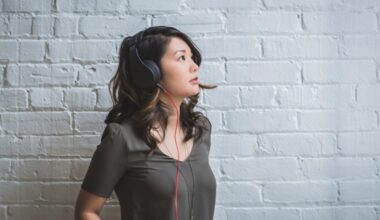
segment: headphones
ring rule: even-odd
[[[129,73],[131,77],[133,84],[142,89],[151,89],[157,86],[161,86],[159,84],[162,76],[159,66],[154,61],[150,60],[142,60],[140,56],[137,48],[137,44],[142,41],[143,36],[145,32],[141,31],[129,38],[130,42],[128,42],[128,59]]]

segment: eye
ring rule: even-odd
[[[183,55],[179,57],[178,60],[181,60],[181,58],[184,58],[185,61],[185,56]]]

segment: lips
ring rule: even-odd
[[[193,81],[197,81],[198,79],[198,77],[196,77],[192,79],[191,78],[190,82]]]

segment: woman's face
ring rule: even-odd
[[[163,75],[160,83],[168,92],[176,98],[180,100],[184,98],[189,96],[196,95],[199,91],[199,83],[190,82],[193,78],[198,77],[198,72],[199,68],[192,58],[192,53],[190,48],[185,41],[180,38],[176,37],[172,37],[167,47],[166,51],[161,60],[161,68]]]

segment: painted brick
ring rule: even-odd
[[[300,113],[299,119],[300,123],[300,130],[307,131],[344,131],[365,130],[369,130],[377,128],[377,117],[374,111],[364,110],[351,110],[347,111],[343,110],[311,110],[309,111],[305,111]]]
[[[202,55],[202,63],[198,75],[202,83],[218,85],[214,90],[201,90],[196,110],[205,114],[212,123],[211,144],[209,162],[217,182],[217,197],[214,218],[220,220],[246,219],[285,220],[354,220],[358,219],[379,220],[380,122],[380,86],[379,60],[380,0],[332,0],[328,1],[300,0],[279,1],[275,0],[186,0],[182,1],[94,0],[0,0],[0,52],[0,219],[9,220],[72,219],[74,215],[75,201],[87,168],[105,127],[104,121],[112,104],[108,88],[109,81],[117,71],[121,43],[124,38],[150,26],[163,25],[173,26],[188,34],[198,47]],[[100,219],[121,219],[118,198],[114,191],[100,212]]]
[[[227,19],[226,27],[229,32],[234,33],[297,33],[302,31],[301,21],[301,17],[299,14],[292,12],[264,12],[266,13],[259,12],[254,13],[250,13],[228,14]]]
[[[219,58],[223,57],[230,58],[259,58],[261,53],[260,44],[258,39],[250,37],[214,37],[210,38],[201,38],[203,39],[194,38],[194,42],[196,43],[201,50],[205,58],[209,59],[210,58]]]
[[[93,110],[96,103],[96,95],[93,91],[92,89],[84,88],[69,88],[71,89],[64,90],[65,97],[64,98],[64,105],[73,110]]]
[[[343,202],[372,202],[370,201],[378,202],[380,197],[380,181],[376,180],[353,180],[351,181],[344,181],[340,182],[339,187],[340,185],[340,200]],[[360,190],[356,190],[359,188],[360,186]]]
[[[314,181],[312,182],[291,182],[269,183],[265,184],[263,188],[263,200],[266,202],[278,203],[282,202],[291,203],[317,202],[337,202],[338,196],[338,190],[337,186],[334,182],[326,181]]]
[[[310,208],[304,209],[301,210],[302,215],[304,220],[312,220],[316,218],[316,216],[320,216],[322,218],[326,220],[348,220],[361,219],[361,218],[370,220],[374,220],[378,217],[377,216],[375,209],[371,207],[365,207],[355,206],[351,205],[353,206],[337,207],[336,206],[330,207],[326,207],[311,209]]]
[[[302,179],[302,174],[299,169],[296,158],[255,158],[253,159],[225,160],[221,165],[221,168],[225,174],[226,178],[238,181],[241,180],[264,180],[268,181],[291,180]]]
[[[189,0],[188,3],[191,8],[202,9],[207,8],[211,8],[226,9],[224,8],[237,10],[238,9],[248,9],[255,10],[259,9],[261,5],[259,0],[242,0],[238,3],[226,0],[211,0],[207,1],[197,0]]]
[[[79,23],[79,33],[87,37],[107,37],[124,36],[126,33],[126,29],[128,32],[131,35],[138,31],[145,26],[146,22],[144,17],[136,16],[121,17],[99,16],[88,16],[80,18]]]
[[[54,32],[55,18],[49,15],[50,16],[38,16],[34,18],[33,17],[32,34],[33,36],[44,37],[50,37],[54,35]]]
[[[44,60],[45,48],[45,42],[43,41],[36,41],[32,40],[34,41],[24,41],[20,42],[19,49],[20,50],[19,55],[19,60],[23,62],[28,61],[32,61],[30,62],[36,61],[40,61],[40,62]]]
[[[9,112],[5,113],[0,114],[2,121],[1,125],[6,132],[12,134],[49,134],[66,134],[70,133],[71,127],[71,115],[67,112],[14,112]]]
[[[10,61],[17,61],[19,56],[18,50],[18,46],[16,41],[14,40],[4,40],[0,41],[0,49],[1,47],[0,54],[0,60],[9,62]]]
[[[31,95],[31,104],[33,108],[38,108],[36,109],[44,108],[63,109],[63,94],[62,89],[58,88],[33,88],[30,93]]]
[[[105,110],[111,108],[113,104],[112,105],[112,101],[110,93],[108,87],[104,87],[97,89],[97,98],[98,96],[97,102],[98,100],[96,107],[100,109],[104,109]]]
[[[61,37],[72,37],[76,35],[78,35],[78,18],[73,16],[60,16],[55,19],[55,23],[54,30],[56,36]]]
[[[362,60],[349,60],[351,61],[343,60],[335,61],[306,61],[302,63],[303,69],[303,78],[305,83],[321,83],[325,84],[348,83],[369,83],[377,81],[376,74],[376,64],[372,61]]]
[[[326,58],[339,58],[339,53],[338,44],[337,40],[332,37],[324,36],[320,37],[308,36],[283,36],[275,37],[265,37],[263,40],[263,53],[265,58],[272,59],[302,59],[300,58],[307,59],[313,58],[315,59]]]
[[[227,71],[226,78],[227,82],[232,83],[237,83],[241,84],[250,83],[271,84],[275,83],[284,84],[297,84],[301,81],[300,76],[300,68],[296,65],[292,63],[288,62],[278,62],[274,63],[270,62],[227,62]]]
[[[362,36],[346,36],[342,41],[343,53],[345,57],[356,58],[379,58],[380,56],[380,39],[378,36],[374,35],[364,35]]]
[[[269,131],[282,131],[295,130],[297,125],[296,112],[288,110],[258,110],[254,111],[240,111],[226,112],[226,120],[229,130],[239,132]]]
[[[377,21],[376,14],[372,13],[366,13],[344,12],[333,13],[327,12],[313,12],[309,13],[302,13],[305,28],[308,32],[315,33],[339,33],[343,32],[347,33],[366,32],[373,32],[377,31]]]
[[[129,0],[129,6],[131,11],[135,11],[142,12],[147,11],[166,12],[174,11],[178,9],[180,5],[181,1],[171,0],[164,0],[159,2],[157,1],[151,0],[147,0],[143,2],[136,0]]]
[[[345,155],[366,155],[370,156],[375,155],[379,155],[380,153],[380,148],[377,146],[380,146],[380,133],[375,131],[371,132],[362,132],[358,133],[348,132],[340,133],[338,134],[339,146],[340,152]]]
[[[50,160],[43,159],[23,159],[16,161],[12,161],[12,168],[13,170],[12,175],[12,179],[23,180],[68,180],[70,176],[70,161],[61,159],[59,160],[54,159]]]
[[[0,109],[4,111],[5,110],[10,110],[8,111],[17,110],[26,110],[28,107],[28,96],[27,92],[23,89],[0,89]]]
[[[74,208],[70,206],[66,205],[67,206],[58,205],[60,206],[54,205],[45,205],[39,206],[35,205],[33,206],[10,206],[8,209],[9,216],[8,220],[12,220],[33,219],[48,219],[52,217],[53,215],[55,220],[61,220],[73,218],[74,214]]]
[[[259,135],[258,140],[258,153],[263,155],[282,156],[323,156],[334,155],[338,154],[337,139],[334,134],[325,133],[317,133],[285,133],[279,134],[273,133],[263,134]]]
[[[324,180],[329,179],[349,179],[356,178],[354,179],[375,178],[376,176],[376,171],[377,167],[375,161],[371,158],[335,158],[307,158],[301,159],[300,164],[302,170],[305,176],[309,179],[320,179]],[[330,168],[334,167],[334,169]]]
[[[222,182],[218,185],[217,190],[217,196],[216,200],[218,204],[247,204],[258,203],[262,200],[261,196],[260,189],[257,185],[250,183],[238,183],[240,182],[232,183]]]
[[[11,1],[5,0],[3,4],[3,10],[6,12],[32,12],[30,11],[37,12],[50,12],[52,6],[52,2],[48,0],[38,0],[34,1],[22,0],[13,0]]]
[[[69,85],[73,85],[76,79],[78,70],[76,65],[60,64],[47,65],[43,64],[28,64],[12,65],[14,64],[7,66],[7,82],[12,86],[42,86]]]
[[[223,24],[221,19],[218,13],[214,13],[192,12],[192,13],[177,15],[178,14],[170,15],[164,15],[153,18],[153,25],[163,25],[170,26],[168,25],[174,26],[180,30],[187,33],[206,33],[219,32],[223,30]]]
[[[14,14],[10,14],[9,17],[9,27],[10,35],[13,36],[21,36],[19,37],[30,36],[32,33],[32,24],[33,20],[31,15],[24,15]]]

